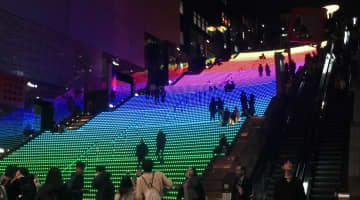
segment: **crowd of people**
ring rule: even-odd
[[[209,105],[210,116],[210,120],[215,120],[216,116],[216,114],[218,114],[221,126],[225,126],[228,124],[232,125],[237,122],[240,121],[241,117],[240,112],[236,106],[232,112],[227,108],[226,107],[224,111],[224,102],[219,96],[216,101],[215,98],[212,98]],[[251,93],[248,100],[246,94],[243,90],[240,96],[241,106],[243,111],[242,116],[254,116],[256,111],[255,110],[255,95]]]
[[[220,120],[220,124],[221,126],[225,126],[228,124],[232,125],[237,122],[240,121],[240,113],[237,107],[234,108],[233,112],[229,112],[231,111],[227,108],[226,107],[224,111],[224,102],[220,97],[215,100],[215,98],[212,98],[210,103],[209,106],[210,116],[210,120],[215,120],[216,114],[218,114]]]
[[[142,170],[138,170],[134,176],[127,174],[123,177],[117,190],[111,180],[111,174],[107,172],[105,166],[97,166],[95,176],[92,181],[91,188],[96,189],[96,200],[161,200],[164,195],[171,189],[178,191],[177,196],[177,200],[205,200],[206,198],[202,176],[198,176],[196,168],[190,166],[185,173],[185,179],[182,184],[176,185],[161,171],[153,171],[154,164],[152,160],[145,160],[142,164]],[[64,182],[60,169],[53,167],[48,172],[44,184],[37,183],[34,175],[30,174],[26,168],[18,168],[14,166],[8,166],[1,177],[0,192],[0,200],[83,200],[83,194],[89,191],[85,186],[84,181],[84,175],[85,163],[79,161],[76,164],[76,170],[71,176],[69,180]],[[305,200],[306,198],[301,181],[294,177],[292,173],[292,163],[289,159],[285,159],[281,166],[284,173],[275,186],[274,200],[286,200],[290,199]],[[237,164],[234,168],[234,172],[231,176],[231,181],[230,186],[226,186],[225,190],[231,192],[232,200],[249,200],[253,198],[252,183],[250,179],[246,176],[246,169],[243,165]]]

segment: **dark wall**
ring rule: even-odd
[[[144,33],[147,32],[163,40],[168,40],[177,45],[179,42],[179,5],[178,0],[94,0],[90,1],[86,0],[78,0],[74,1],[66,0],[53,0],[49,1],[43,0],[26,1],[12,0],[1,0],[0,9],[6,10],[18,16],[27,20],[44,26],[61,33],[64,33],[74,40],[77,40],[89,46],[96,48],[142,67],[145,67],[144,62]]]

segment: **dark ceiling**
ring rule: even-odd
[[[356,11],[352,11],[355,0],[272,0],[274,1],[266,0],[232,0],[232,12],[236,18],[244,15],[252,17],[257,17],[258,20],[269,24],[277,24],[282,13],[290,12],[292,8],[299,7],[322,7],[322,6],[334,3],[340,4],[342,9],[348,14],[356,13]]]

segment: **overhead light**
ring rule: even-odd
[[[337,4],[329,4],[331,5],[327,5],[322,8],[325,8],[327,11],[327,17],[329,18],[333,17],[331,16],[340,9],[340,6]]]
[[[217,26],[217,30],[223,33],[224,32],[228,29],[224,26],[219,26],[218,28]]]
[[[248,32],[251,32],[251,29],[248,29]]]
[[[4,148],[0,148],[0,152],[1,154],[5,153],[5,149]]]
[[[115,60],[113,60],[112,64],[116,66],[117,66],[121,65]]]
[[[168,83],[171,84],[173,83],[172,80],[169,80]]]
[[[286,29],[283,27],[281,27],[281,30],[284,31]]]
[[[357,22],[357,17],[353,17],[353,25],[356,26]]]
[[[344,42],[345,46],[349,41],[350,39],[350,31],[348,30],[346,30],[344,34]]]
[[[38,96],[36,96],[36,99],[40,99],[40,97]]]
[[[133,94],[136,96],[139,96],[139,94],[137,93]]]
[[[214,26],[208,26],[207,29],[209,32],[214,32],[218,29]]]
[[[285,34],[281,34],[282,37],[285,37],[289,34],[283,33]]]
[[[262,44],[263,42],[261,39],[260,43]]]
[[[180,51],[181,50],[180,47],[175,48],[178,50],[176,51]]]
[[[28,87],[33,88],[37,88],[38,86],[38,85],[33,83],[29,81],[28,80],[27,85]]]
[[[297,31],[295,30],[297,29],[293,28],[293,32]]]
[[[208,43],[209,45],[210,42],[207,38],[206,43]]]
[[[265,28],[265,24],[260,25],[264,28]]]
[[[109,108],[114,108],[114,105],[110,103],[109,106]]]

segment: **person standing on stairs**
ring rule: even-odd
[[[217,111],[217,101],[216,103],[214,96],[211,100],[209,107],[210,115],[210,120],[215,120],[215,116]]]
[[[137,168],[138,170],[139,168],[143,163],[148,153],[148,148],[146,144],[144,142],[143,138],[140,139],[140,144],[137,145],[136,150],[136,155],[138,159]]]
[[[284,176],[275,186],[274,196],[274,200],[306,200],[306,197],[303,186],[302,187],[302,182],[295,177],[293,177],[292,170],[292,164],[290,160],[286,159],[282,164],[281,168],[284,172]]]
[[[96,196],[96,200],[113,200],[114,198],[114,186],[110,178],[110,173],[106,172],[106,170],[104,166],[97,166],[96,169],[96,175],[92,183],[92,187],[97,190]]]
[[[143,164],[143,168],[144,172],[136,181],[136,200],[153,199],[161,200],[168,190],[170,190],[173,186],[173,182],[165,176],[165,174],[159,171],[154,172],[153,169],[153,161],[151,160],[144,160]]]
[[[70,179],[67,183],[67,186],[71,194],[72,200],[82,200],[83,198],[83,194],[86,190],[84,187],[84,175],[83,175],[85,167],[85,163],[78,161],[76,164],[76,172],[72,174]]]
[[[213,157],[217,154],[224,153],[226,154],[228,150],[229,144],[228,144],[226,136],[224,134],[220,134],[220,136],[219,145],[215,147],[215,149],[213,151]]]
[[[235,168],[235,175],[232,183],[231,200],[250,200],[252,195],[252,187],[251,182],[246,176],[246,169],[245,167],[241,165],[237,165]]]
[[[258,71],[260,77],[262,77],[263,73],[263,69],[264,71],[262,64],[259,64]]]
[[[265,69],[266,76],[270,76],[271,75],[271,71],[269,66],[266,62]]]
[[[218,101],[216,102],[217,106],[217,110],[219,115],[219,119],[222,120],[223,116],[224,108],[224,102],[220,99],[222,98],[218,97]]]
[[[248,102],[249,106],[248,115],[253,116],[254,116],[255,112],[256,112],[255,109],[255,96],[254,94],[250,94],[250,98]]]
[[[189,167],[185,175],[186,177],[185,181],[183,183],[178,189],[178,191],[177,200],[182,200],[180,199],[184,198],[184,200],[205,200],[205,193],[202,182],[202,178],[201,177],[197,175],[196,169],[193,167]]]
[[[162,163],[164,162],[164,157],[163,155],[164,149],[166,142],[166,136],[161,129],[159,129],[158,134],[156,140],[157,144],[156,144],[157,146],[156,155],[158,162],[159,160],[161,164]]]
[[[248,105],[247,100],[248,102],[246,94],[244,91],[241,91],[240,99],[243,113],[242,112],[242,116],[247,116],[248,110]]]

